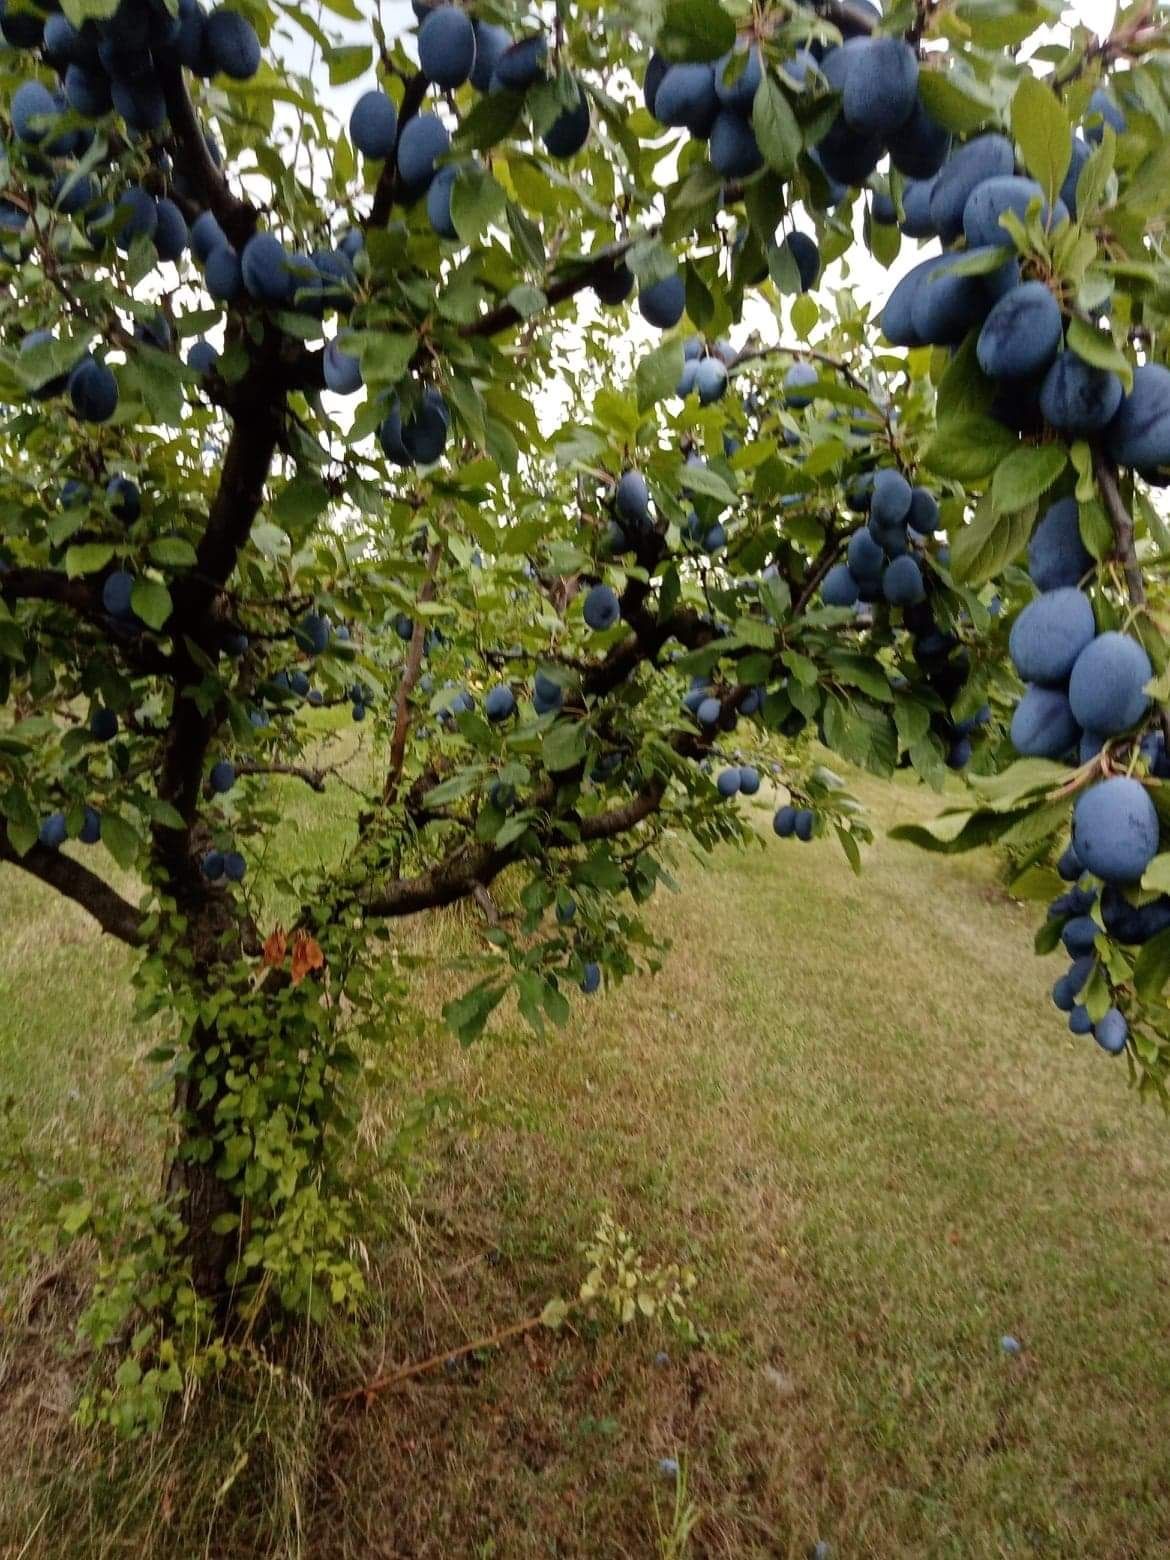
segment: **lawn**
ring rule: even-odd
[[[411,1089],[452,1086],[476,1113],[472,1131],[435,1130],[422,1183],[381,1215],[368,1249],[373,1300],[361,1334],[314,1340],[250,1383],[205,1388],[157,1437],[127,1448],[70,1427],[70,1399],[86,1369],[69,1344],[85,1261],[48,1259],[0,1298],[0,1553],[36,1555],[575,1556],[801,1556],[821,1537],[841,1556],[1158,1556],[1170,1547],[1169,1133],[1162,1115],[1127,1092],[1123,1065],[1068,1035],[1046,996],[1059,965],[1031,956],[1035,913],[1002,895],[990,854],[947,861],[879,837],[858,880],[832,843],[775,842],[759,807],[763,850],[679,864],[680,891],[653,907],[674,941],[662,973],[577,1005],[570,1027],[538,1043],[507,1013],[466,1053],[436,1027],[410,1059]],[[0,894],[8,936],[0,950],[0,1096],[14,1094],[34,1148],[89,1175],[155,1177],[162,1110],[118,975],[126,964],[76,915],[5,871]],[[325,1402],[324,1385],[346,1385],[504,1329],[574,1289],[583,1271],[579,1248],[609,1209],[649,1260],[685,1260],[699,1275],[691,1306],[700,1341],[690,1346],[657,1323],[532,1332],[347,1410]],[[284,847],[335,849],[346,820],[299,794]],[[917,792],[860,781],[878,826],[933,804]],[[473,936],[471,919],[458,911],[408,935],[435,947]],[[383,1132],[396,1102],[373,1099],[365,1129]],[[661,1458],[681,1463],[686,1495],[660,1473]]]

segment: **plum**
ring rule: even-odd
[[[668,126],[687,129],[697,139],[707,139],[719,113],[720,104],[716,89],[714,68],[708,63],[673,64],[667,71],[656,94],[654,111],[657,118]]]
[[[401,128],[397,146],[397,164],[400,176],[409,193],[417,195],[424,193],[435,173],[437,160],[450,149],[450,136],[446,126],[435,114],[418,114]]]
[[[620,619],[620,603],[617,594],[608,584],[600,583],[591,588],[585,597],[583,613],[587,626],[595,631],[605,631],[613,627]]]
[[[1111,422],[1121,405],[1123,388],[1119,377],[1111,371],[1088,364],[1070,349],[1058,354],[1045,376],[1040,393],[1040,409],[1047,423],[1059,432],[1077,438],[1098,432]]]
[[[925,590],[920,566],[913,557],[907,555],[895,559],[886,569],[882,578],[882,587],[885,598],[891,605],[904,607],[925,600]]]
[[[420,67],[426,79],[438,86],[449,89],[457,88],[470,78],[476,59],[476,30],[471,18],[454,5],[440,5],[428,11],[418,34],[418,51]]]
[[[849,127],[858,134],[886,138],[907,124],[918,103],[918,59],[915,49],[904,40],[890,37],[876,37],[866,40],[853,56],[845,75],[842,97],[843,116]]]
[[[591,117],[589,101],[580,83],[576,83],[577,97],[574,106],[564,109],[542,137],[546,148],[552,156],[562,159],[567,159],[577,154],[584,146],[588,138],[591,125]]]
[[[856,604],[859,598],[859,589],[857,581],[846,564],[840,563],[829,570],[822,581],[821,591],[824,604],[831,607],[851,607]]]
[[[1028,281],[1014,287],[992,307],[979,334],[976,350],[979,366],[990,378],[1014,380],[1026,379],[1045,370],[1056,355],[1062,339],[1062,319],[1059,305],[1049,288],[1040,281]]]
[[[791,365],[784,375],[783,382],[784,402],[790,408],[796,410],[802,409],[810,405],[813,399],[812,394],[804,394],[805,390],[817,384],[819,380],[819,373],[814,363],[796,362]]]
[[[1036,587],[1042,592],[1076,586],[1093,565],[1093,560],[1081,540],[1079,521],[1079,507],[1075,498],[1068,497],[1050,506],[1038,524],[1028,544],[1028,571]]]
[[[349,136],[353,145],[363,156],[372,160],[383,160],[390,156],[395,147],[397,136],[397,111],[393,100],[381,90],[371,90],[363,94],[357,101],[351,113],[349,123]]]
[[[712,167],[723,179],[745,179],[763,167],[763,157],[750,122],[731,110],[725,108],[717,114],[710,128],[709,154]]]
[[[1128,634],[1110,631],[1098,636],[1080,653],[1072,669],[1069,684],[1069,703],[1080,727],[1101,735],[1116,735],[1137,723],[1151,704],[1144,686],[1154,677],[1149,655],[1138,641]]]
[[[1136,779],[1118,776],[1095,783],[1081,794],[1074,808],[1073,839],[1078,854],[1086,869],[1107,883],[1133,883],[1139,881],[1158,850],[1159,832],[1157,812],[1147,789]]]
[[[1014,168],[1014,152],[1010,141],[999,133],[987,133],[975,138],[956,150],[942,166],[931,193],[930,214],[933,227],[946,244],[961,236],[963,225],[963,214],[968,199],[978,185],[988,179],[1011,174]]]
[[[1159,364],[1143,364],[1135,369],[1132,390],[1123,398],[1119,410],[1107,429],[1106,439],[1109,452],[1117,464],[1141,468],[1159,466],[1170,461],[1170,370]]]
[[[1024,756],[1063,759],[1076,744],[1081,731],[1072,714],[1067,696],[1062,689],[1049,688],[1033,684],[1029,686],[1013,713],[1010,729],[1010,738],[1017,752]]]
[[[258,37],[251,23],[243,15],[224,6],[218,6],[208,14],[204,27],[204,46],[207,59],[214,69],[236,80],[243,81],[251,79],[259,69],[261,53]]]
[[[638,305],[641,313],[648,323],[662,330],[670,329],[680,321],[685,308],[685,287],[682,275],[676,272],[639,289]]]
[[[1075,588],[1061,587],[1041,595],[1026,606],[1013,624],[1009,637],[1009,653],[1018,673],[1025,680],[1049,686],[1062,684],[1068,678],[1079,655],[1095,636],[1093,609],[1087,597]]]

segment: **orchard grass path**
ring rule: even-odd
[[[653,906],[675,941],[661,974],[575,1005],[570,1027],[538,1043],[506,1011],[467,1053],[437,1031],[394,1052],[411,1089],[452,1087],[476,1116],[471,1132],[436,1127],[420,1182],[372,1222],[370,1315],[362,1332],[306,1341],[248,1386],[209,1385],[155,1437],[127,1447],[68,1427],[69,1397],[85,1374],[68,1341],[86,1254],[47,1257],[0,1291],[0,1553],[34,1556],[801,1556],[821,1537],[837,1556],[1150,1557],[1170,1549],[1170,1287],[1170,1125],[1128,1093],[1120,1064],[1068,1036],[1046,993],[1060,966],[1029,951],[1037,912],[1005,898],[989,855],[945,861],[881,838],[857,880],[832,842],[775,842],[760,803],[761,851],[679,863],[680,893]],[[67,905],[0,874],[0,1084],[37,1155],[149,1188],[158,1149],[127,1104],[152,1084],[107,965],[119,959]],[[580,1282],[584,1241],[610,1209],[648,1260],[685,1260],[699,1275],[691,1310],[703,1340],[692,1348],[658,1324],[530,1334],[344,1412],[323,1405],[323,1393],[521,1321]],[[335,847],[346,820],[290,785],[283,848]],[[929,796],[859,780],[877,826],[934,805]],[[371,1100],[363,1130],[374,1141],[396,1117],[392,1095]],[[419,935],[468,940],[473,922],[453,913]],[[29,1204],[0,1182],[3,1216],[19,1220]],[[683,1465],[684,1497],[657,1470],[663,1457]],[[1018,1358],[1001,1352],[1001,1334],[1021,1340]]]

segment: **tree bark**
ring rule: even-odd
[[[199,1298],[211,1304],[218,1315],[225,1316],[230,1309],[231,1288],[227,1272],[238,1253],[244,1210],[230,1185],[218,1173],[216,1155],[199,1160],[187,1152],[199,1139],[214,1140],[217,1093],[201,1104],[199,1098],[203,1074],[197,1066],[186,1076],[176,1079],[173,1110],[180,1138],[166,1165],[164,1189],[185,1229],[181,1250],[189,1263],[192,1286]],[[196,1057],[202,1056],[219,1038],[214,1030],[201,1027],[194,1048]],[[230,1212],[237,1216],[236,1228],[221,1232],[214,1228],[216,1220]]]

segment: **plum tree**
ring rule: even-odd
[[[1147,490],[1170,464],[1170,372],[1162,365],[1165,207],[1158,130],[1170,65],[1159,20],[1120,28],[1097,48],[1080,28],[1034,54],[1026,36],[1049,12],[891,11],[828,0],[804,7],[537,8],[418,7],[418,27],[334,51],[331,71],[369,63],[344,135],[329,90],[281,58],[287,36],[327,37],[321,21],[261,1],[205,13],[195,0],[72,0],[67,13],[5,8],[7,164],[0,204],[0,391],[6,401],[0,691],[17,735],[0,753],[0,858],[72,898],[136,953],[142,1006],[170,1028],[175,1144],[154,1226],[111,1257],[195,1308],[168,1316],[195,1350],[215,1309],[355,1303],[355,1206],[345,1195],[349,1027],[424,1023],[404,970],[388,974],[378,927],[465,900],[490,933],[461,966],[444,1021],[471,1040],[507,998],[536,1029],[651,962],[643,911],[662,876],[666,838],[742,842],[759,820],[717,796],[782,787],[776,835],[837,840],[855,866],[869,827],[823,750],[882,776],[904,766],[948,793],[949,811],[908,836],[947,852],[1001,836],[1045,841],[1074,806],[1073,889],[1039,936],[1081,953],[1060,999],[1154,1091],[1170,1074],[1161,984],[1168,923],[1154,794],[1166,778],[1165,528]],[[338,861],[278,863],[276,783],[360,796]],[[846,279],[810,299],[825,263],[848,261],[858,203],[863,241],[881,266],[922,240],[910,272],[871,307]],[[358,757],[343,783],[325,764],[340,721]],[[491,890],[505,876],[519,912],[495,917]],[[1022,869],[1026,889],[1054,877],[1040,853]],[[104,868],[106,853],[141,889],[123,894]],[[285,937],[320,956],[306,975]]]

